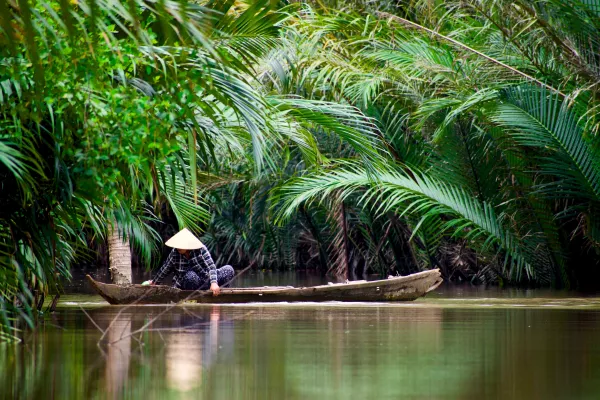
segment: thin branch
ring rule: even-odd
[[[380,17],[395,21],[403,25],[425,31],[433,35],[441,38],[453,44],[478,55],[484,58],[513,72],[550,90],[555,93],[557,93],[566,98],[568,96],[555,88],[519,70],[504,63],[481,52],[468,46],[463,43],[430,29],[416,23],[394,15],[384,12],[377,12],[376,14]]]
[[[134,305],[138,302],[145,298],[149,293],[150,292],[147,292],[132,303],[120,309],[116,316],[113,319],[106,330],[105,330],[103,334],[97,342],[101,342],[112,327],[115,321],[120,317],[121,313]]]
[[[98,325],[85,310],[80,304],[79,306],[80,308],[85,314],[88,318],[99,331],[104,334],[105,332],[105,331],[101,329]]]
[[[472,7],[475,11],[480,13],[498,29],[508,41],[514,45],[520,52],[530,62],[539,70],[546,75],[549,74],[544,70],[544,66],[539,64],[537,60],[528,53],[525,48],[523,48],[522,44],[514,39],[520,34],[513,35],[508,29],[497,22],[493,17],[491,13],[487,13],[483,7],[479,7],[475,4],[466,4]]]

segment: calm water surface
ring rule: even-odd
[[[574,297],[568,293],[449,288],[442,288],[430,297],[406,304],[293,304],[222,306],[188,305],[172,307],[141,306],[127,308],[107,305],[99,297],[86,295],[65,296],[58,311],[37,332],[29,334],[22,345],[0,345],[0,396],[7,399],[98,399],[129,398],[152,399],[534,399],[600,399],[600,299],[596,297]],[[89,318],[79,309],[80,304],[86,308]]]

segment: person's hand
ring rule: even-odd
[[[220,293],[220,289],[219,285],[215,282],[214,282],[210,284],[210,289],[213,293],[213,296],[218,296]]]

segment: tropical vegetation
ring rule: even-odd
[[[292,157],[280,170],[285,174],[261,189],[234,188],[225,202],[237,209],[214,211],[209,237],[227,247],[223,256],[243,264],[259,256],[279,267],[310,264],[337,273],[370,271],[403,274],[438,266],[450,280],[581,287],[598,277],[598,184],[597,101],[599,9],[592,3],[568,1],[505,2],[473,1],[450,2],[416,1],[396,6],[369,1],[343,10],[305,5],[287,22],[283,48],[270,53],[260,80],[274,92],[355,106],[375,124],[381,158],[361,159],[361,153],[316,134],[328,162],[309,169]],[[239,213],[243,198],[247,208]]]
[[[405,274],[428,268],[441,268],[447,280],[582,287],[598,277],[600,174],[598,143],[600,9],[594,2],[570,0],[510,1],[499,0],[375,2],[195,1],[85,1],[45,0],[37,2],[0,0],[0,315],[4,339],[15,335],[13,319],[20,315],[32,325],[34,311],[82,259],[97,257],[90,249],[109,240],[132,247],[147,268],[158,263],[162,221],[172,219],[202,235],[220,263],[278,269],[311,267],[350,279],[369,273]]]

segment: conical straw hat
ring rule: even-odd
[[[170,247],[178,249],[187,250],[192,250],[202,248],[203,246],[202,242],[197,238],[186,228],[185,228],[179,232],[168,240],[165,244]]]

